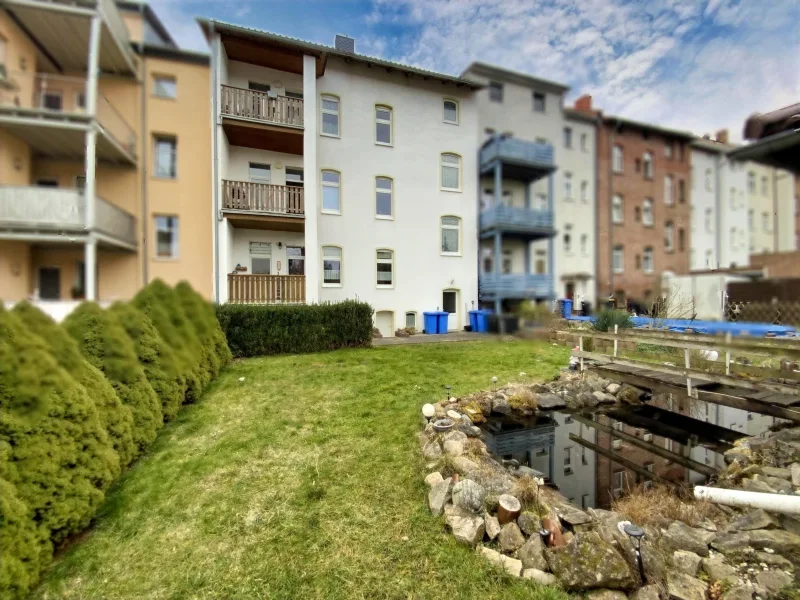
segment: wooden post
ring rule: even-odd
[[[580,365],[580,372],[583,373],[584,369],[583,347],[583,337],[581,334],[579,337],[579,343],[580,359],[579,357]]]
[[[510,522],[514,522],[521,512],[521,504],[517,498],[509,494],[504,494],[499,497],[498,504],[497,515],[499,523],[503,525]]]
[[[687,371],[687,394],[690,398],[693,397],[692,386],[692,380],[690,375]],[[690,351],[687,347],[684,351],[685,361],[685,366],[687,370],[691,368],[690,359]]]
[[[574,442],[589,449],[634,472],[645,478],[650,479],[660,484],[668,486],[680,487],[680,484],[667,480],[628,460],[613,452],[581,438],[575,434],[569,433],[569,439]]]
[[[613,344],[613,357],[616,358],[618,354],[618,339],[617,341],[616,337],[618,334],[618,326],[616,323],[614,326],[614,332],[615,338]]]
[[[726,366],[726,375],[730,375],[730,371],[731,355],[730,350],[727,350],[726,353],[725,368]],[[728,332],[725,337],[725,341],[726,345],[729,345],[732,337],[730,332]]]

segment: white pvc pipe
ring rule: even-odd
[[[784,494],[763,493],[702,486],[695,486],[693,495],[699,500],[704,500],[723,505],[763,509],[770,512],[789,514],[800,514],[800,496]]]

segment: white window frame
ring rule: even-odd
[[[705,176],[704,180],[705,184],[705,189],[710,192],[713,191],[712,169],[708,168],[705,171]]]
[[[654,179],[654,173],[653,156],[651,152],[648,151],[643,154],[643,174],[646,179]]]
[[[177,136],[165,134],[153,134],[153,157],[154,161],[153,168],[153,177],[159,179],[174,180],[178,178],[177,169]],[[161,174],[159,166],[159,146],[160,142],[171,142],[171,174]]]
[[[714,223],[713,225],[714,218],[713,209],[709,207],[705,209],[704,216],[704,228],[707,233],[714,233]]]
[[[580,134],[580,147],[581,151],[585,152],[588,151],[588,135],[589,134],[584,133]]]
[[[580,248],[582,256],[589,256],[588,243],[588,234],[585,233],[580,235]]]
[[[374,108],[374,115],[375,121],[374,136],[375,144],[383,146],[391,147],[394,145],[393,122],[393,109],[391,106],[383,104],[376,104]],[[389,142],[378,141],[378,137],[377,128],[379,124],[388,125],[389,127]],[[389,119],[378,118],[378,110],[389,112]]]
[[[588,194],[588,182],[584,180],[581,183],[581,189],[580,196],[581,202],[585,203],[589,201]]]
[[[449,214],[440,216],[440,244],[439,242],[440,255],[445,256],[462,256],[462,224],[463,222],[460,216]],[[444,251],[444,232],[445,228],[450,230],[455,229],[458,235],[458,250],[455,252]],[[447,218],[457,219],[457,225],[445,224],[443,220]]]
[[[323,245],[321,248],[321,263],[322,287],[342,287],[343,283],[343,249],[341,246],[333,245]],[[325,282],[325,271],[324,264],[326,255],[325,253],[326,249],[337,249],[339,252],[338,257],[339,265],[339,282]],[[336,257],[331,256],[331,259],[337,260]]]
[[[155,214],[153,223],[155,240],[154,251],[154,258],[157,260],[177,260],[179,257],[179,219],[178,215],[168,214]],[[158,236],[161,231],[168,231],[171,235],[171,245],[169,254],[160,254]],[[172,218],[174,227],[170,229],[162,226],[161,220],[167,220]]]
[[[342,215],[342,177],[341,172],[333,169],[321,169],[320,176],[321,185],[323,189],[321,193],[320,204],[321,211],[323,214]],[[338,191],[338,210],[328,209],[324,208],[324,188],[327,187],[336,188]],[[324,180],[324,173],[335,173],[338,177],[338,183],[328,182]]]
[[[375,218],[382,220],[394,220],[394,179],[385,175],[379,175],[375,177]],[[386,194],[388,193],[390,205],[390,213],[386,215],[378,213],[378,194]],[[384,188],[379,188],[378,185],[379,180],[384,180],[389,182],[389,187],[388,191]]]
[[[654,204],[652,199],[648,197],[643,200],[642,211],[642,224],[649,227],[654,225]]]
[[[394,265],[395,252],[393,249],[385,248],[378,248],[375,255],[376,265],[376,288],[381,289],[389,289],[394,288],[395,280],[395,272]],[[391,280],[388,284],[378,282],[378,264],[387,264],[391,266],[390,274]],[[388,253],[390,257],[381,257],[381,253]]]
[[[573,228],[571,224],[565,224],[564,227],[563,243],[565,256],[566,255],[572,256],[573,252],[572,233]]]
[[[152,82],[153,83],[152,96],[157,98],[174,100],[177,99],[177,79],[174,75],[160,74],[154,74]],[[165,90],[159,88],[160,83],[167,82],[173,85],[172,93],[160,93]]]
[[[447,124],[459,125],[460,115],[460,106],[458,101],[452,98],[447,97],[443,99],[442,107],[443,111],[443,122]],[[455,120],[451,120],[447,118],[447,113],[446,104],[451,102],[455,107]]]
[[[564,172],[564,194],[565,200],[569,201],[573,200],[572,179],[572,172]]]
[[[323,136],[336,138],[340,138],[342,126],[341,119],[341,100],[339,96],[333,94],[323,93],[320,97],[320,135]],[[324,130],[324,114],[336,115],[337,133],[326,133]],[[336,101],[337,107],[335,110],[324,107],[324,100]]]
[[[756,193],[757,189],[756,176],[755,172],[749,171],[748,174],[748,193],[753,195]]]
[[[616,145],[612,149],[612,169],[614,173],[620,174],[624,172],[624,152],[622,146]]]
[[[664,181],[664,201],[667,206],[673,206],[675,202],[674,193],[674,181],[672,175],[666,175]]]
[[[272,170],[270,164],[253,162],[254,161],[248,161],[248,179],[250,182],[267,184],[271,184],[271,174]],[[255,175],[251,174],[254,167],[267,172],[266,176]]]
[[[674,223],[670,222],[665,223],[664,234],[665,236],[664,240],[665,252],[674,252],[675,248],[675,228]]]
[[[570,127],[564,127],[563,131],[564,135],[564,144],[565,148],[569,149],[573,149],[573,129]]]
[[[462,192],[462,156],[453,152],[444,152],[440,154],[440,162],[439,166],[440,176],[440,190],[451,192]],[[457,173],[458,184],[457,188],[444,187],[444,169],[446,168],[456,169]],[[445,156],[458,158],[456,163],[449,162],[445,163]]]
[[[406,311],[404,315],[405,317],[405,328],[413,327],[416,331],[417,327],[417,312],[415,311]],[[413,326],[408,324],[408,320],[409,316],[413,317],[414,322]]]
[[[620,274],[624,272],[624,247],[620,245],[616,245],[612,250],[612,269],[615,274]]]
[[[493,81],[490,81],[487,87],[488,91],[489,100],[492,102],[502,103],[504,99],[504,87],[502,83]],[[497,92],[494,97],[493,96],[493,92]]]
[[[766,176],[762,176],[761,179],[761,195],[764,196],[768,196],[769,194],[769,188],[768,177]]]
[[[642,267],[644,272],[650,274],[654,272],[654,253],[653,248],[648,246],[649,247],[644,248],[642,256]]]
[[[736,210],[738,206],[736,199],[736,188],[731,186],[730,191],[730,206],[731,210]]]
[[[546,94],[542,92],[533,91],[532,94],[533,111],[538,113],[545,114],[547,109],[547,105]],[[537,100],[541,98],[541,111],[537,107]]]
[[[612,222],[615,224],[620,224],[624,223],[624,200],[621,194],[615,194],[612,198],[612,204],[611,208],[612,212]]]
[[[269,274],[272,274],[272,246],[271,242],[250,242],[249,243],[250,274],[256,274],[252,258],[269,259]]]

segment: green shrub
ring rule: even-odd
[[[29,590],[36,584],[40,572],[47,561],[50,547],[35,524],[25,503],[19,498],[14,485],[0,477],[0,550],[0,598],[19,599],[24,598]],[[4,459],[0,457],[0,467]]]
[[[219,305],[216,309],[218,318],[234,357],[244,357],[286,353],[300,353],[326,351],[344,347],[365,347],[371,345],[373,311],[370,305],[359,301],[349,300],[344,302],[309,305],[241,305],[231,304]]]
[[[175,291],[181,296],[187,315],[192,316],[200,322],[195,326],[212,340],[214,350],[221,368],[226,365],[233,359],[224,333],[221,328],[213,304],[207,301],[184,280],[176,286]]]
[[[109,486],[118,468],[118,458],[101,424],[94,404],[84,388],[56,363],[43,340],[30,332],[18,318],[0,306],[0,476],[15,487],[17,499],[24,504],[43,541],[42,567],[53,546],[86,526],[104,497],[103,490]],[[18,525],[17,531],[23,537],[10,545],[24,554],[30,553],[30,528]],[[24,517],[20,505],[9,497],[3,507],[4,517],[16,520]],[[22,555],[14,555],[14,560],[23,561]]]
[[[137,356],[148,380],[161,402],[162,412],[165,421],[173,419],[179,411],[184,399],[186,383],[180,371],[175,355],[169,346],[165,343],[148,317],[129,303],[115,302],[110,309],[133,342],[135,347]]]
[[[85,359],[76,342],[65,329],[57,324],[47,315],[27,302],[21,302],[14,307],[13,311],[30,331],[46,341],[52,357],[79,383],[84,387],[96,406],[100,421],[109,437],[119,458],[119,464],[123,467],[130,463],[137,452],[132,436],[132,427],[133,421],[130,409],[122,403],[108,380],[104,377],[103,373]]]
[[[213,338],[213,330],[204,313],[204,301],[199,297],[195,297],[194,292],[189,284],[181,281],[174,289],[174,295],[186,317],[187,322],[192,329],[199,344],[202,362],[210,373],[210,379],[215,378],[221,366]]]
[[[593,330],[605,332],[613,331],[616,324],[619,329],[633,328],[633,323],[629,314],[625,311],[619,310],[608,309],[599,312],[592,323]]]
[[[147,379],[144,371],[139,362],[133,342],[115,316],[92,302],[84,302],[65,319],[63,326],[76,341],[86,359],[105,374],[122,402],[130,408],[133,418],[133,439],[139,450],[144,450],[148,444],[152,442],[163,423],[163,418],[160,401]]]
[[[174,351],[183,375],[186,380],[186,401],[193,401],[199,398],[212,377],[203,364],[199,347],[200,345],[193,328],[187,321],[185,314],[173,290],[162,281],[156,279],[143,288],[133,299],[133,304],[148,316],[162,338]]]

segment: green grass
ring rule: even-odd
[[[489,388],[492,375],[501,382],[550,378],[567,362],[568,349],[543,342],[472,342],[400,346],[242,360],[225,369],[198,404],[185,407],[175,421],[166,426],[148,452],[112,489],[92,531],[55,562],[33,598],[174,599],[345,598],[536,598],[542,600],[566,600],[566,593],[504,576],[444,532],[442,519],[432,517],[426,507],[425,471],[417,440],[422,403],[445,397],[444,385],[452,385],[455,396]]]

